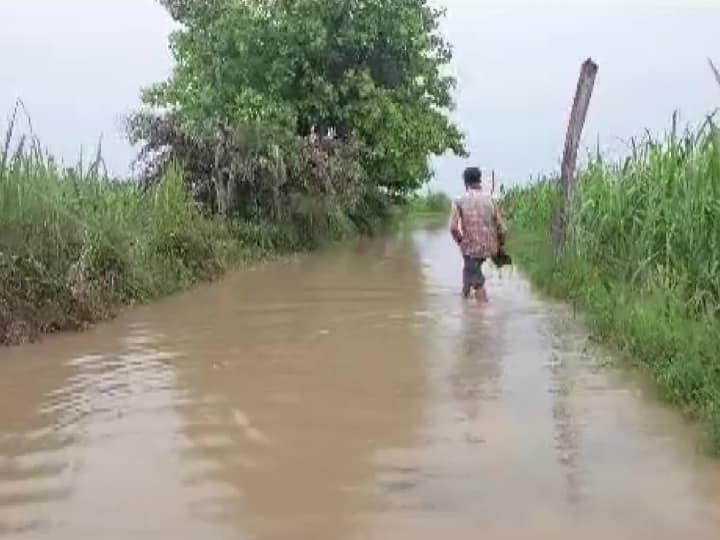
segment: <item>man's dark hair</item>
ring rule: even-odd
[[[465,170],[463,176],[465,184],[468,186],[476,186],[482,183],[482,174],[481,170],[477,167],[470,167]]]

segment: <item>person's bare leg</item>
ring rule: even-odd
[[[487,292],[484,285],[483,286],[475,288],[474,291],[474,295],[477,302],[481,303],[485,303],[489,302]]]

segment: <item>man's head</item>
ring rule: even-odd
[[[482,181],[482,173],[480,169],[476,167],[470,167],[465,170],[463,175],[464,181],[466,188],[477,189],[481,187]]]

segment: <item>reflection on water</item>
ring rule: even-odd
[[[72,403],[65,408],[54,406],[57,400],[52,397],[57,388],[54,383],[64,384],[68,377],[68,368],[61,362],[42,362],[40,358],[27,358],[27,353],[18,349],[0,352],[1,371],[0,380],[0,535],[10,535],[33,531],[47,525],[46,510],[57,501],[68,498],[73,492],[72,471],[80,465],[69,458],[67,449],[78,443],[74,432],[66,428],[67,418],[73,409]]]
[[[308,258],[230,279],[218,295],[232,298],[229,302],[218,297],[212,315],[196,309],[163,325],[170,340],[212,319],[212,342],[184,338],[185,359],[179,367],[178,385],[194,400],[207,405],[180,411],[191,446],[185,458],[193,485],[222,486],[235,496],[217,498],[198,508],[197,518],[232,521],[263,538],[345,538],[366,515],[376,511],[374,470],[369,458],[378,447],[418,444],[414,433],[419,422],[423,383],[421,332],[412,323],[421,298],[419,272],[408,246],[390,242],[361,246],[359,250]],[[168,312],[155,312],[153,318],[158,324],[176,309],[168,303]]]
[[[575,335],[568,336],[576,343],[564,343],[569,338],[562,332],[562,328],[555,326],[553,336],[553,347],[548,368],[550,375],[550,383],[549,390],[553,400],[552,411],[555,433],[555,446],[557,454],[557,460],[564,470],[566,486],[565,488],[568,505],[575,508],[582,502],[583,481],[581,467],[581,455],[582,445],[580,439],[582,432],[582,427],[578,422],[573,408],[575,404],[572,399],[573,387],[577,381],[577,374],[572,370],[585,360],[582,339]]]
[[[168,363],[176,357],[174,353],[157,348],[153,342],[158,338],[141,322],[128,322],[98,328],[85,335],[54,338],[41,345],[6,351],[7,358],[3,358],[0,427],[0,533],[11,537],[23,533],[34,538],[96,538],[157,537],[157,521],[165,522],[163,535],[181,523],[185,505],[177,478],[178,462],[167,449],[179,449],[179,426],[174,406],[183,399],[177,391],[174,373]],[[180,536],[201,533],[200,529],[184,526]]]
[[[128,312],[120,319],[84,334],[48,339],[44,344],[0,352],[0,537],[69,539],[181,538],[316,539],[518,538],[550,534],[558,538],[714,538],[720,526],[720,468],[692,451],[693,435],[676,414],[642,395],[642,386],[622,372],[597,368],[597,357],[606,354],[590,345],[580,326],[562,306],[539,299],[513,270],[489,271],[490,305],[465,304],[459,299],[460,259],[444,230],[428,229],[236,274],[220,283]]]

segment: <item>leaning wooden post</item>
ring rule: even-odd
[[[563,253],[567,237],[567,229],[574,201],[577,182],[577,153],[587,114],[598,70],[598,65],[588,58],[582,66],[570,118],[565,145],[561,171],[562,197],[558,203],[553,222],[553,247],[555,256],[559,258]]]

